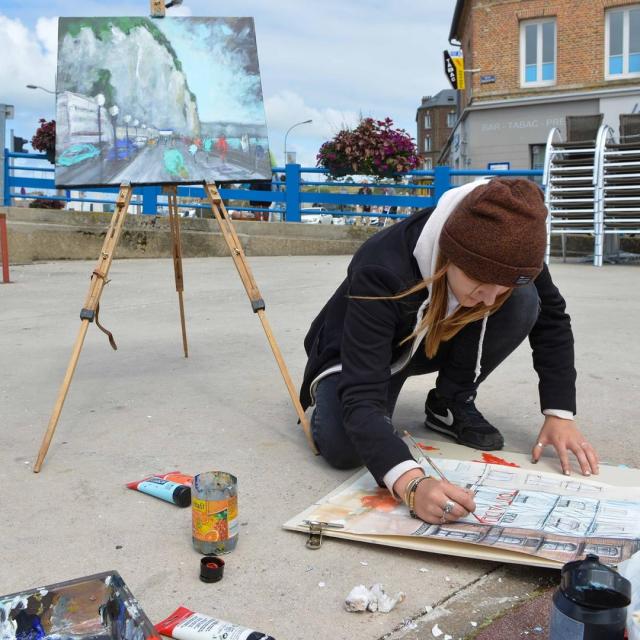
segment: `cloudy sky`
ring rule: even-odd
[[[455,0],[270,0],[184,0],[183,6],[169,10],[167,15],[222,16],[254,16],[271,149],[282,163],[284,134],[289,126],[311,118],[314,123],[299,127],[289,135],[287,148],[297,152],[299,163],[314,167],[317,148],[343,126],[356,124],[359,116],[389,117],[416,137],[415,112],[423,95],[431,95],[448,86],[443,70],[442,51],[449,46],[447,40]],[[57,40],[57,16],[148,15],[149,0],[0,0],[0,51],[4,52],[0,66],[0,101],[16,106],[16,119],[7,123],[17,134],[30,139],[41,117],[54,118],[54,98],[45,92],[25,89],[25,84],[35,84],[54,90]]]

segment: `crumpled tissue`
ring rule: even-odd
[[[405,593],[399,592],[393,597],[389,595],[385,592],[382,584],[377,583],[368,588],[361,584],[354,587],[345,600],[345,607],[348,612],[359,612],[364,611],[388,613],[399,603],[405,599]]]

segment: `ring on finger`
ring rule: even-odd
[[[544,447],[543,443],[539,442],[536,445],[536,447],[542,448]]]
[[[443,517],[451,513],[455,506],[455,503],[451,500],[447,500],[443,509],[444,514]]]

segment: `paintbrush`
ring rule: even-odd
[[[431,458],[422,451],[417,442],[408,432],[409,431],[405,430],[404,435],[409,438],[414,447],[418,450],[419,453],[427,462],[433,469],[440,478],[442,480],[451,484],[444,474]],[[480,523],[484,524],[481,518],[477,516],[474,512],[470,512],[473,517]]]

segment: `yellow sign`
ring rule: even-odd
[[[444,55],[445,72],[452,87],[457,90],[465,90],[464,67],[464,59],[462,55],[457,55],[455,51],[453,55],[449,52],[445,50]]]
[[[452,58],[453,63],[455,68],[457,89],[460,90],[465,90],[464,64],[464,58],[461,56],[457,56]]]

